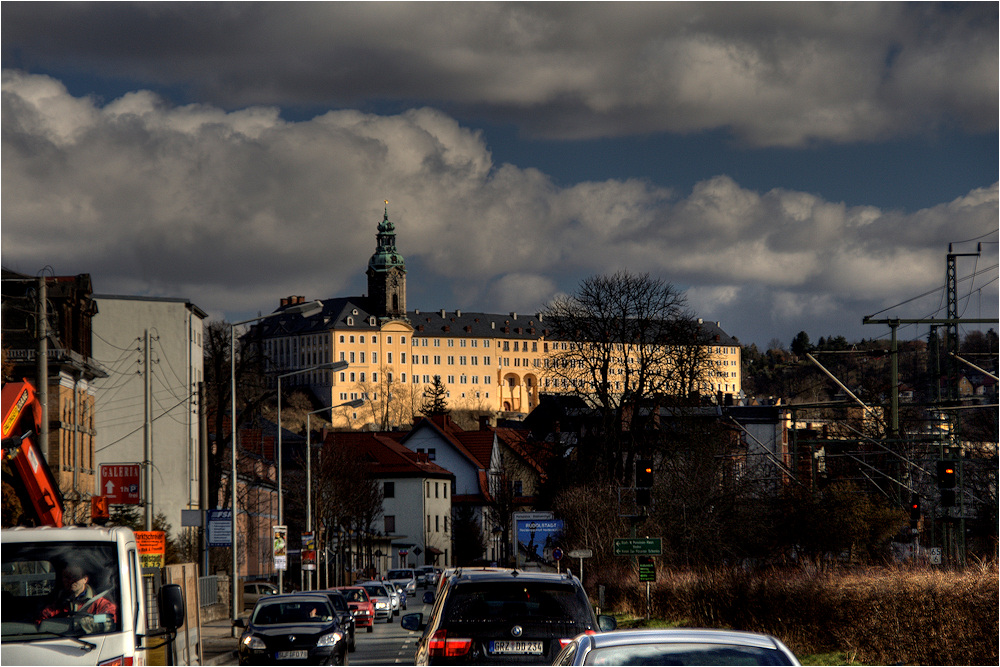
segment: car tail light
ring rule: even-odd
[[[98,663],[99,666],[130,666],[134,664],[134,660],[133,657],[118,656]]]
[[[459,657],[468,654],[472,645],[472,638],[451,638],[447,637],[447,629],[440,629],[431,638],[428,645],[430,656]]]
[[[573,642],[573,638],[562,638],[559,640],[560,644],[560,648],[564,648]],[[586,630],[583,634],[592,635],[596,634],[595,630]]]

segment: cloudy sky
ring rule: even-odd
[[[360,294],[386,198],[408,271],[409,308],[534,312],[587,276],[624,269],[653,274],[684,290],[691,308],[746,343],[790,342],[798,331],[856,339],[885,335],[887,327],[860,324],[863,317],[945,317],[946,252],[983,252],[959,261],[960,315],[998,316],[998,4],[862,3],[552,3],[2,3],[2,263],[32,276],[48,266],[58,275],[90,273],[99,293],[181,297],[230,322],[273,310],[284,295],[320,298]],[[926,326],[900,330],[907,339],[927,334]]]

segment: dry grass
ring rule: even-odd
[[[959,570],[880,568],[806,572],[799,570],[681,572],[661,573],[652,590],[652,616],[694,627],[718,627],[770,633],[782,639],[797,655],[840,652],[863,664],[998,665],[998,571],[995,563]],[[605,585],[608,606],[616,611],[643,615],[645,586],[633,581]]]

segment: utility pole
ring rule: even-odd
[[[145,514],[144,529],[148,531],[152,530],[152,503],[153,499],[152,486],[152,456],[151,392],[150,359],[150,338],[148,328],[144,333],[144,450],[143,465],[144,477],[143,481],[144,489],[144,502]]]
[[[42,417],[39,436],[39,445],[44,457],[48,460],[49,456],[49,424],[48,401],[48,353],[47,338],[48,334],[47,319],[47,278],[43,275],[38,277],[38,298],[36,314],[36,330],[38,343],[36,361],[37,387],[37,397],[42,409]]]

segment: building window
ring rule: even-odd
[[[395,524],[395,516],[391,515],[384,515],[384,531],[386,535],[394,534],[396,529]]]
[[[401,359],[401,363],[404,364],[406,363],[406,354],[405,352],[401,352],[400,355]]]
[[[383,494],[384,498],[394,498],[394,482],[383,482]]]
[[[359,343],[365,343],[365,337],[366,336],[363,335],[359,336]]]
[[[345,337],[344,335],[340,335],[339,337],[339,341],[342,345],[345,341]]]
[[[435,481],[434,486],[435,494],[435,498],[439,498],[439,483]]]
[[[400,343],[401,345],[405,345],[406,343],[406,338],[405,336],[401,336],[400,339]]]
[[[426,485],[426,497],[429,498],[430,498],[430,482],[427,482]]]

